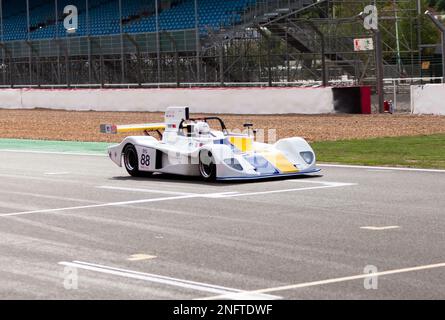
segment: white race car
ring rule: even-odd
[[[189,107],[169,107],[165,115],[165,123],[134,125],[101,125],[101,132],[110,134],[143,132],[146,136],[134,136],[128,137],[120,144],[109,148],[108,153],[110,158],[121,168],[123,164],[131,176],[146,176],[156,173],[163,173],[187,176],[201,176],[205,181],[255,179],[309,174],[319,172],[316,166],[316,156],[310,145],[302,138],[295,137],[280,140],[273,144],[255,142],[255,131],[251,129],[251,124],[244,125],[248,132],[247,134],[233,134],[228,131],[223,121],[218,117],[209,117],[197,119],[190,118]],[[208,123],[217,122],[222,129],[213,131]],[[158,132],[160,141],[149,134]]]

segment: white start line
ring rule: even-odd
[[[215,296],[194,299],[197,300],[272,300],[282,299],[282,296],[270,295],[273,293],[326,285],[365,279],[371,277],[380,277],[406,273],[430,270],[441,268],[445,268],[445,263],[432,264],[384,271],[380,272],[359,274],[355,275],[301,283],[268,288],[255,290],[243,290],[216,285],[153,274],[113,267],[80,261],[75,261],[71,262],[58,262],[62,266],[110,275],[176,287],[188,290],[216,294]]]
[[[364,230],[379,231],[383,231],[387,230],[400,229],[400,226],[385,226],[381,227],[369,226],[366,226],[359,228]]]
[[[57,213],[69,211],[81,210],[108,207],[116,207],[129,205],[180,200],[195,198],[224,199],[229,198],[253,196],[294,192],[322,189],[345,187],[358,185],[353,183],[326,182],[320,181],[299,181],[304,182],[320,184],[319,186],[274,190],[258,192],[251,192],[245,193],[233,192],[211,193],[206,194],[188,193],[147,189],[106,186],[100,186],[96,188],[120,191],[130,192],[149,193],[169,195],[169,197],[154,198],[106,203],[87,205],[66,207],[49,209],[34,210],[0,214],[0,217],[10,217],[42,213]]]
[[[379,277],[406,273],[411,272],[415,272],[434,269],[443,268],[445,267],[445,263],[440,263],[436,264],[424,265],[414,267],[390,270],[381,272],[360,274],[356,275],[322,280],[282,286],[276,287],[257,290],[247,291],[240,294],[266,294],[270,293],[294,290],[298,289],[325,285],[338,283],[369,278],[370,276],[375,277]],[[227,299],[227,295],[217,295],[219,296],[210,297],[196,300],[216,300]],[[229,294],[230,299],[235,299],[234,294]]]
[[[80,261],[75,261],[71,262],[58,262],[62,266],[110,275],[131,279],[171,286],[190,290],[214,294],[223,295],[228,299],[239,300],[272,300],[281,299],[281,297],[272,295],[262,294],[253,294],[247,293],[248,291],[205,283],[186,280],[154,274],[147,273],[124,269],[112,267]]]
[[[51,176],[62,175],[67,175],[71,173],[69,172],[46,172],[43,174]]]

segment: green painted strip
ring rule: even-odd
[[[63,141],[30,140],[14,139],[0,139],[0,150],[34,151],[54,152],[81,153],[102,154],[106,154],[107,147],[114,145],[109,143],[87,142]]]

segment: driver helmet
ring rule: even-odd
[[[210,127],[207,122],[199,122],[194,125],[194,131],[195,135],[199,136],[202,135],[207,135],[211,132]]]

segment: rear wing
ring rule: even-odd
[[[166,124],[162,123],[155,123],[151,124],[147,124],[129,125],[122,125],[104,124],[100,125],[100,132],[106,134],[117,134],[124,133],[147,132],[151,132],[162,131],[166,129]]]
[[[120,125],[104,124],[100,126],[100,133],[111,134],[129,133],[140,132],[154,132],[158,131],[175,132],[177,131],[179,126],[184,120],[188,120],[190,118],[189,107],[182,106],[184,107],[168,107],[165,113],[165,123],[140,124],[136,125]]]

